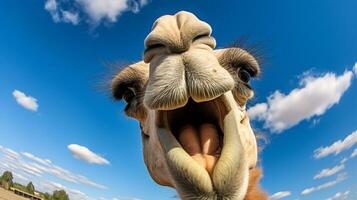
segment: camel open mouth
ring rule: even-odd
[[[189,185],[197,191],[204,193],[209,193],[228,190],[232,187],[234,180],[237,176],[244,168],[244,156],[238,128],[242,113],[235,101],[231,92],[228,92],[213,100],[198,103],[191,100],[183,107],[174,110],[158,111],[158,121],[163,122],[158,127],[158,134],[159,140],[166,154],[167,163],[171,173],[175,180],[180,180],[175,184]]]
[[[164,119],[165,128],[169,130],[175,137],[187,154],[189,154],[193,160],[205,169],[211,175],[216,164],[219,159],[223,147],[224,127],[223,119],[227,113],[226,108],[221,98],[218,98],[210,101],[198,103],[190,99],[185,106],[174,110],[166,111],[161,111]]]

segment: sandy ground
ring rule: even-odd
[[[0,188],[0,200],[29,200],[29,199],[21,197],[13,193],[2,188]]]

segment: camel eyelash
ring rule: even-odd
[[[254,57],[248,52],[246,50],[239,48],[229,48],[231,49],[227,49],[219,59],[221,64],[227,66],[228,69],[238,71],[236,70],[245,69],[251,76],[252,77],[256,77],[259,75],[260,69],[258,64]]]

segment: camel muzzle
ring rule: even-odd
[[[211,27],[206,23],[200,20],[191,13],[184,12],[180,12],[172,16],[167,15],[159,18],[154,24],[152,30],[148,35],[145,41],[144,61],[149,64],[149,78],[146,89],[144,99],[144,103],[147,108],[153,110],[170,110],[182,107],[187,103],[190,97],[197,102],[209,101],[215,99],[226,92],[233,89],[235,83],[228,71],[221,66],[213,50],[216,45],[215,39],[211,35]]]

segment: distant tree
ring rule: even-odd
[[[64,190],[58,190],[54,191],[52,196],[52,200],[69,200],[69,198],[67,194]]]
[[[13,176],[11,172],[9,171],[5,171],[2,176],[1,181],[2,188],[3,186],[6,189],[10,189],[11,185],[12,187],[13,181]]]
[[[28,193],[33,194],[34,194],[35,190],[35,188],[32,182],[29,182],[26,187]]]
[[[46,200],[52,200],[52,196],[48,193],[47,192],[43,194],[43,198]]]
[[[11,172],[9,171],[5,171],[1,177],[2,177],[1,180],[4,181],[8,182],[12,182],[13,178],[13,176]]]

